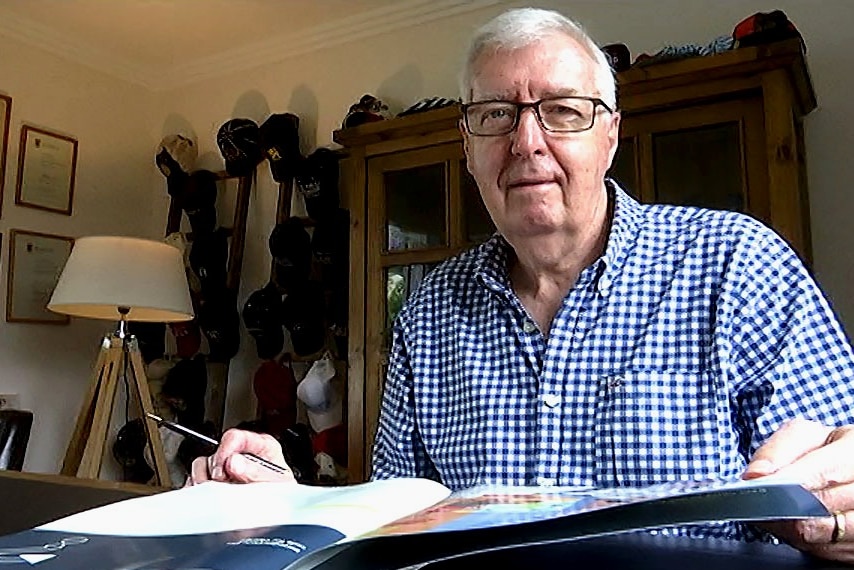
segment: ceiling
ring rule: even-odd
[[[503,0],[0,0],[0,33],[155,90],[167,89],[231,71],[274,62],[290,56],[477,9]]]

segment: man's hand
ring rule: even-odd
[[[743,476],[746,480],[773,474],[796,481],[814,493],[834,516],[830,517],[769,523],[761,525],[767,530],[797,548],[823,558],[854,563],[854,425],[832,428],[812,421],[797,419],[786,423],[757,450]]]
[[[243,454],[250,453],[283,467],[287,467],[280,445],[276,439],[269,435],[234,429],[225,432],[215,453],[208,457],[199,457],[194,460],[185,486],[190,486],[212,480],[237,483],[262,482],[297,482],[290,470],[285,474],[281,474],[247,458]]]

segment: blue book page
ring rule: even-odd
[[[281,570],[318,549],[341,540],[345,535],[330,528],[313,525],[283,525],[278,527],[249,529],[216,533],[139,537],[75,534],[54,531],[32,530],[0,537],[0,566],[24,568],[35,567],[41,570],[109,570],[123,569],[146,570],[200,570],[205,569],[228,570]]]

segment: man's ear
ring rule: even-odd
[[[608,164],[608,169],[612,166],[614,158],[616,154],[619,142],[619,129],[621,121],[621,115],[619,111],[615,111],[611,116],[611,121],[608,128],[607,135],[610,147],[609,149]]]
[[[464,152],[466,159],[467,169],[470,162],[470,136],[465,127],[463,120],[461,119],[458,123],[458,127],[461,134],[462,143]],[[470,173],[470,167],[469,170]]]

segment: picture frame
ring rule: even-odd
[[[0,93],[0,217],[2,217],[2,208],[4,184],[6,175],[6,166],[8,150],[8,140],[10,127],[12,99],[10,96]]]
[[[16,323],[64,324],[70,323],[70,317],[49,311],[46,307],[48,303],[73,246],[74,238],[58,235],[18,229],[10,229],[9,234],[9,249],[7,278],[6,321]]]
[[[15,201],[17,205],[34,208],[71,216],[72,210],[78,148],[78,142],[75,138],[30,125],[23,125],[21,131]]]

